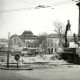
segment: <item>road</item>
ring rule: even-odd
[[[18,72],[22,73],[22,71],[9,70],[0,70],[0,80],[39,80],[37,79],[30,78],[26,76],[24,76],[18,73]],[[26,71],[25,70],[25,72],[26,72]]]
[[[53,68],[41,68],[43,69],[39,68],[40,69],[36,68],[38,69],[28,70],[0,70],[0,80],[80,80],[80,65],[61,65],[59,66],[60,65],[54,67],[53,65]]]

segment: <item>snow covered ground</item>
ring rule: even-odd
[[[59,60],[53,55],[45,55],[41,56],[39,55],[35,57],[20,57],[19,63],[42,63],[55,64],[67,64],[67,62],[63,60]],[[10,56],[9,59],[9,63],[16,63],[16,59],[15,61],[14,56]],[[2,57],[1,61],[3,62],[1,63],[6,63],[7,61],[7,57],[5,56],[6,57]]]

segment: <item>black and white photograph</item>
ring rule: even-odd
[[[0,0],[0,80],[80,80],[80,0]]]

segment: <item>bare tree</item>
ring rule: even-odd
[[[48,34],[46,33],[42,33],[42,34],[38,36],[38,43],[44,51],[44,53],[47,53],[47,38]]]
[[[53,23],[55,27],[55,30],[54,31],[58,34],[60,43],[62,43],[62,39],[64,34],[65,34],[65,29],[63,23],[58,20],[57,20]]]
[[[46,33],[42,33],[42,34],[38,36],[38,42],[39,46],[43,41],[45,41],[48,34]]]

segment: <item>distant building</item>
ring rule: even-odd
[[[46,48],[46,53],[51,54],[55,52],[55,50],[59,45],[59,38],[58,34],[49,34],[48,36],[47,34],[46,40],[43,41],[40,45],[41,51],[44,51]]]
[[[8,46],[8,40],[6,39],[0,39],[0,50],[7,50]]]
[[[33,35],[34,34],[30,31],[25,31],[22,33],[23,34],[18,37],[24,42],[26,47],[29,48],[34,48],[38,47],[37,44],[38,41],[37,36]]]
[[[20,39],[18,35],[14,34],[16,35],[13,35],[10,37],[9,46],[12,51],[17,50],[21,50],[23,46],[24,48],[25,46],[25,45],[21,39]]]
[[[24,48],[32,49],[36,49],[38,53],[39,52],[43,52],[51,54],[55,52],[55,51],[58,47],[60,44],[60,38],[58,34],[50,34],[45,36],[45,38],[43,37],[36,36],[30,31],[25,31],[21,34],[23,35],[12,35],[10,38],[10,46],[13,50],[13,48],[18,50],[22,50]],[[74,40],[73,36],[68,36],[68,42],[72,41],[73,40]],[[64,40],[64,35],[62,35],[62,40],[63,44],[64,42],[65,38]],[[61,44],[63,45],[62,42]],[[41,38],[43,39],[40,39]]]
[[[25,48],[33,49],[38,47],[37,42],[38,44],[38,41],[37,36],[33,35],[34,34],[30,31],[25,31],[21,34],[23,35],[12,35],[10,38],[10,44],[11,48],[14,48],[15,50],[15,48],[19,50],[22,50],[22,48],[27,47]]]
[[[59,38],[58,34],[49,34],[47,38],[47,44],[48,52],[50,53],[54,53],[56,48],[59,46]]]
[[[56,49],[60,46],[64,46],[65,38],[64,40],[64,35],[63,33],[61,39],[58,34],[49,34],[47,38],[47,44],[48,52],[50,53],[54,53]],[[71,42],[77,42],[77,33],[74,38],[74,35],[69,35],[67,36],[68,40],[68,44]],[[61,44],[60,42],[60,38],[62,42]]]

